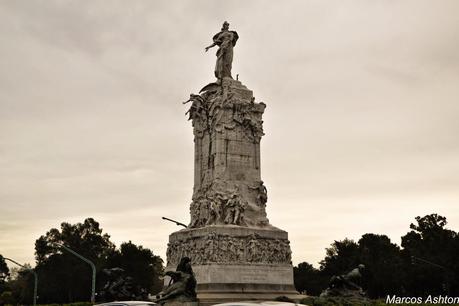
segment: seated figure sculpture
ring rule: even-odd
[[[191,259],[188,257],[182,257],[177,267],[176,271],[169,271],[165,274],[171,277],[171,281],[169,285],[158,294],[155,302],[161,305],[171,303],[179,303],[192,302],[196,301],[196,284],[197,284],[191,265]]]
[[[365,267],[362,263],[358,267],[352,270],[346,274],[334,276],[330,279],[329,286],[326,290],[321,293],[320,297],[331,297],[335,296],[342,297],[364,297],[365,293],[362,288],[358,283],[362,277],[362,273]]]

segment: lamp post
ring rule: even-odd
[[[91,303],[95,304],[95,294],[96,274],[96,268],[93,262],[88,259],[77,253],[71,249],[62,244],[58,243],[52,243],[54,244],[60,247],[61,247],[72,254],[84,261],[90,265],[92,269],[92,278],[91,297]]]
[[[9,258],[3,257],[4,259],[9,261],[23,268],[24,269],[32,272],[34,276],[34,287],[33,300],[33,304],[34,306],[36,305],[37,297],[38,277],[38,276],[34,269],[26,267],[27,266],[22,265],[15,261]]]

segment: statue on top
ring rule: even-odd
[[[236,44],[239,37],[236,31],[229,31],[229,24],[226,20],[223,24],[221,31],[213,36],[213,44],[205,48],[206,53],[210,48],[216,46],[220,46],[216,54],[217,58],[215,69],[215,75],[218,80],[220,80],[226,77],[232,78],[231,73],[233,57],[233,48]]]

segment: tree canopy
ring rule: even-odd
[[[114,251],[109,257],[107,263],[107,267],[112,268],[116,267],[124,269],[127,275],[135,276],[138,285],[153,293],[159,292],[162,288],[162,281],[159,277],[163,274],[163,260],[158,256],[154,255],[152,251],[142,246],[137,246],[130,241],[121,244],[120,248]]]
[[[294,270],[295,285],[298,291],[305,291],[310,294],[318,294],[327,287],[329,279],[334,275],[341,275],[353,269],[360,263],[366,266],[363,277],[363,285],[370,297],[379,298],[394,294],[409,296],[422,296],[438,294],[459,295],[459,262],[457,258],[459,251],[459,234],[446,228],[447,222],[445,217],[435,214],[431,214],[423,217],[415,217],[416,223],[410,224],[410,231],[401,238],[401,248],[392,242],[386,235],[366,234],[361,237],[358,242],[348,239],[333,242],[326,252],[325,258],[321,261],[318,269],[305,262],[299,264]]]
[[[38,289],[41,303],[68,303],[80,301],[89,301],[91,293],[92,272],[90,266],[79,258],[65,250],[59,245],[64,245],[93,262],[97,271],[97,292],[105,285],[102,271],[107,268],[119,267],[125,270],[126,276],[132,277],[134,283],[152,294],[157,293],[161,288],[160,276],[163,272],[163,260],[158,256],[154,255],[150,249],[135,245],[131,241],[123,243],[118,250],[114,243],[110,241],[110,235],[104,232],[99,223],[92,218],[87,218],[83,222],[74,224],[63,222],[59,228],[52,228],[36,240],[35,245],[36,271],[39,277]],[[29,271],[20,269],[15,278],[10,280],[8,284],[10,293],[7,298],[13,298],[16,303],[29,304],[32,300],[33,277]],[[0,270],[3,265],[0,258]]]
[[[0,253],[0,283],[4,281],[9,274],[9,269],[3,256]]]
[[[0,254],[0,294],[2,294],[5,290],[5,281],[6,279],[9,275],[9,269],[5,261],[4,257]]]

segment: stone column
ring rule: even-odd
[[[267,191],[260,177],[260,141],[264,134],[262,117],[266,104],[254,101],[253,92],[239,82],[230,78],[224,78],[219,84],[213,83],[205,86],[199,95],[191,95],[192,104],[189,112],[193,127],[195,150],[195,170],[192,203],[190,208],[191,220],[188,228],[170,234],[167,255],[167,269],[174,269],[182,256],[189,256],[198,282],[198,296],[203,303],[209,303],[245,299],[271,299],[278,296],[284,295],[296,298],[300,297],[294,289],[290,247],[287,233],[269,224],[266,214]]]

